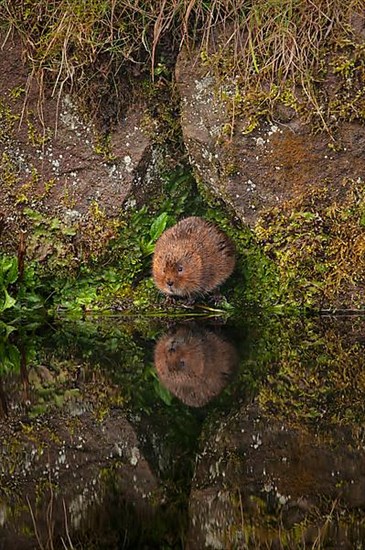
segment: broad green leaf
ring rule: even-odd
[[[6,273],[4,273],[3,278],[3,283],[6,287],[10,284],[12,284],[17,280],[18,276],[18,261],[16,257],[11,257],[7,263],[6,268]]]
[[[160,214],[152,224],[150,230],[150,236],[152,241],[156,241],[158,239],[165,229],[167,224],[168,219],[168,215],[167,212],[162,212],[164,213]]]
[[[3,289],[4,295],[4,300],[2,304],[0,302],[0,313],[14,306],[16,302],[16,300],[9,295],[6,289]]]

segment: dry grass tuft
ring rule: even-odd
[[[201,52],[211,68],[223,75],[237,75],[240,79],[240,87],[270,88],[271,83],[282,86],[288,81],[301,86],[303,95],[307,97],[325,122],[314,88],[321,71],[322,54],[328,45],[351,33],[351,20],[356,13],[363,18],[363,0],[357,0],[244,0],[155,0],[149,3],[142,0],[56,0],[49,2],[38,0],[4,0],[0,5],[0,17],[10,33],[17,32],[22,39],[25,55],[32,68],[32,77],[37,76],[41,83],[51,82],[54,94],[60,95],[64,89],[82,91],[97,81],[101,104],[111,92],[120,102],[123,97],[119,87],[126,89],[129,77],[157,76],[156,67],[161,63],[171,69],[183,44]]]

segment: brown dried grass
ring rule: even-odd
[[[170,49],[170,69],[179,50],[183,45],[197,52],[205,52],[210,64],[231,74],[239,74],[242,82],[284,82],[289,79],[301,83],[304,93],[314,101],[313,84],[320,67],[321,53],[331,41],[339,40],[350,27],[353,14],[363,14],[363,0],[245,0],[156,0],[149,2],[137,0],[54,0],[47,2],[40,0],[3,0],[0,4],[0,18],[9,33],[19,33],[24,46],[24,54],[32,68],[32,77],[37,77],[41,82],[52,81],[54,94],[61,94],[65,87],[69,90],[86,86],[95,78],[112,79],[124,72],[155,76],[157,63],[166,63],[166,49]]]

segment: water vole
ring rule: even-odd
[[[157,287],[163,292],[168,295],[188,297],[207,293],[213,290],[225,281],[232,273],[235,263],[235,253],[233,244],[227,236],[214,224],[199,217],[189,217],[182,220],[172,227],[166,230],[157,241],[155,248],[152,265],[153,278]]]

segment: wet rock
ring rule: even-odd
[[[55,378],[53,374],[48,368],[43,365],[39,365],[32,367],[29,371],[28,376],[28,380],[31,385],[38,389],[38,388],[52,385]]]
[[[336,146],[334,151],[332,139],[326,131],[314,134],[309,127],[287,107],[279,105],[274,123],[264,122],[249,134],[245,133],[247,121],[243,117],[235,116],[234,122],[228,110],[228,104],[221,99],[223,92],[233,95],[235,83],[233,77],[231,82],[226,78],[223,84],[217,81],[209,71],[196,57],[193,63],[186,51],[182,51],[177,61],[176,76],[181,99],[181,121],[184,140],[197,177],[214,195],[223,199],[245,223],[253,226],[265,210],[281,205],[285,201],[304,195],[312,188],[325,190],[329,184],[334,190],[340,189],[344,178],[361,179],[365,171],[364,145],[365,141],[365,126],[356,122],[339,122],[336,129]]]
[[[6,41],[6,54],[0,57],[0,98],[2,106],[2,124],[7,131],[0,141],[0,156],[7,159],[8,165],[3,169],[4,188],[7,193],[1,197],[0,210],[5,209],[8,217],[15,204],[25,204],[31,207],[42,206],[52,213],[63,213],[71,209],[75,212],[86,212],[94,200],[110,215],[116,215],[121,211],[124,201],[132,195],[139,200],[145,199],[151,191],[152,179],[146,177],[149,165],[153,164],[151,139],[143,129],[143,107],[131,108],[111,133],[110,143],[103,143],[103,137],[92,122],[87,122],[72,97],[41,86],[30,74],[30,69],[23,63],[20,41],[14,36]],[[10,181],[11,173],[16,179]]]
[[[349,507],[353,509],[358,508],[365,510],[365,478],[361,476],[360,480],[355,474],[354,478],[349,480],[344,486],[343,493],[343,497]]]
[[[230,528],[234,528],[235,515],[230,492],[209,490],[195,492],[190,502],[189,514],[190,512],[191,522],[187,544],[188,550],[193,550],[197,548],[208,548],[217,550],[226,549],[230,539],[228,535]]]

